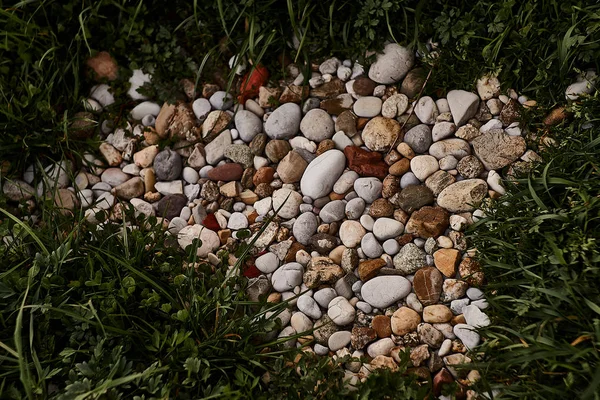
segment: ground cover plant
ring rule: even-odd
[[[282,55],[298,61],[314,61],[331,54],[364,60],[366,50],[379,49],[387,36],[425,52],[428,39],[438,43],[439,57],[424,64],[434,68],[425,93],[443,92],[444,88],[472,86],[483,71],[498,71],[504,87],[515,87],[545,107],[563,102],[564,88],[571,82],[575,68],[598,67],[600,18],[597,5],[573,1],[487,2],[414,1],[396,2],[374,0],[366,2],[255,1],[241,2],[175,2],[165,15],[164,2],[122,1],[76,2],[42,1],[0,5],[1,44],[0,49],[0,149],[4,174],[17,174],[27,161],[66,157],[75,159],[92,143],[70,137],[67,127],[92,81],[85,77],[84,60],[98,50],[107,50],[119,61],[121,90],[126,91],[128,75],[136,67],[153,68],[157,91],[149,94],[159,101],[172,100],[181,94],[172,90],[183,77],[201,83],[220,79],[226,86],[235,82],[225,74],[228,57],[241,52],[268,65],[276,80]],[[6,215],[2,216],[4,233],[2,284],[2,398],[67,398],[168,397],[264,397],[292,398],[320,384],[321,398],[336,398],[347,394],[335,379],[321,379],[341,373],[321,360],[302,360],[302,379],[274,349],[251,340],[275,322],[250,319],[256,305],[244,303],[238,292],[222,287],[225,275],[203,264],[196,270],[182,266],[196,260],[171,248],[149,230],[124,233],[119,225],[103,232],[92,232],[78,219],[60,218],[48,207],[45,219],[29,230]],[[491,219],[480,222],[474,239],[490,270],[490,301],[498,314],[498,325],[514,327],[513,331],[490,329],[481,370],[485,377],[483,389],[503,388],[507,396],[561,398],[566,391],[591,398],[598,393],[598,320],[597,261],[594,245],[597,238],[597,129],[580,129],[581,122],[595,123],[596,98],[572,107],[577,119],[551,131],[559,144],[545,153],[545,162],[531,178],[524,178],[501,203],[488,210]],[[355,396],[423,398],[428,388],[384,374],[363,385]],[[271,385],[267,387],[259,379],[265,371],[271,370]],[[299,42],[297,52],[288,47],[294,33]],[[20,216],[28,214],[25,207],[11,211]],[[127,105],[115,104],[113,112]]]
[[[487,330],[488,340],[482,350],[486,355],[482,363],[487,387],[502,388],[507,395],[517,398],[559,398],[570,392],[577,398],[594,399],[600,394],[600,369],[598,347],[600,343],[600,293],[598,279],[600,255],[598,251],[600,206],[599,168],[598,161],[600,140],[597,129],[599,98],[593,97],[572,105],[573,120],[548,131],[557,142],[542,152],[544,160],[529,174],[521,176],[515,183],[508,196],[487,210],[489,217],[473,226],[472,240],[481,251],[490,283],[488,289],[494,295],[490,297],[495,312],[497,328]]]

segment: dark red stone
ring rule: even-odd
[[[239,164],[235,163],[227,163],[220,166],[218,166],[208,171],[207,175],[208,179],[215,181],[231,181],[240,180],[242,176],[244,171],[243,167]]]
[[[202,225],[207,228],[216,232],[221,229],[216,218],[214,214],[210,212],[202,222]]]
[[[249,266],[247,266],[244,268],[243,275],[248,278],[255,278],[261,275],[261,273],[254,264]]]
[[[246,100],[258,96],[260,87],[265,85],[267,83],[269,76],[269,71],[262,64],[258,64],[253,68],[244,76],[240,89],[240,95],[238,96],[238,100],[239,104],[244,104]]]
[[[357,173],[361,176],[368,177],[375,177],[382,179],[386,177],[388,173],[388,167],[383,158],[382,154],[378,152],[372,152],[362,149],[357,146],[349,146],[344,149],[344,153],[348,161],[349,168]]]
[[[433,380],[433,391],[436,396],[440,396],[444,385],[454,383],[454,379],[450,372],[446,368],[442,368],[435,376]]]

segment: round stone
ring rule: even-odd
[[[404,142],[408,144],[412,150],[416,153],[424,153],[428,151],[432,143],[432,138],[431,131],[428,125],[421,124],[414,127],[407,132],[404,137]]]
[[[330,337],[328,341],[328,346],[331,351],[335,351],[339,350],[343,348],[349,344],[351,340],[351,336],[352,336],[350,331],[340,331],[333,333]]]
[[[327,314],[336,325],[340,326],[344,326],[349,324],[353,322],[356,314],[354,307],[349,303],[347,299],[342,296],[338,296],[331,301],[328,306],[328,310]]]
[[[295,191],[285,188],[276,190],[273,194],[272,198],[273,204],[273,208],[281,218],[288,219],[294,218],[298,215],[299,209],[300,204],[302,204],[302,195]]]
[[[383,152],[388,151],[398,138],[401,130],[400,124],[394,119],[377,116],[369,121],[365,126],[362,132],[362,138],[365,144],[370,150]]]
[[[354,189],[358,196],[365,200],[366,203],[371,203],[381,196],[381,193],[383,186],[382,182],[378,179],[373,177],[358,178],[354,183]]]
[[[234,118],[234,122],[237,130],[239,134],[240,139],[247,143],[251,142],[257,134],[261,133],[263,129],[263,124],[261,120],[257,115],[250,111],[246,110],[238,110]]]
[[[349,248],[353,248],[357,246],[361,243],[361,240],[366,233],[366,232],[362,225],[357,221],[351,220],[347,220],[342,223],[339,230],[339,235],[343,245]]]
[[[303,213],[298,217],[294,223],[293,228],[293,234],[297,241],[304,245],[308,245],[310,238],[316,233],[318,225],[317,217],[311,212],[306,212],[308,213]]]
[[[394,267],[406,275],[412,274],[422,267],[426,265],[426,255],[424,251],[419,248],[415,243],[408,243],[401,248],[398,254],[394,257],[393,261]]]
[[[307,111],[300,124],[300,130],[304,136],[308,139],[316,142],[320,142],[326,139],[330,139],[335,132],[334,123],[330,115],[324,110],[318,108]]]
[[[304,269],[301,264],[295,262],[291,262],[282,266],[274,272],[271,279],[273,287],[276,291],[281,292],[291,291],[294,287],[298,286],[302,283],[302,279],[304,271]]]
[[[400,222],[391,218],[383,217],[375,220],[373,227],[373,233],[376,238],[381,241],[397,237],[402,233],[404,229],[404,225]]]
[[[406,307],[402,307],[395,311],[391,318],[391,326],[392,332],[396,335],[403,336],[409,333],[416,331],[417,327],[421,322],[421,318],[419,313],[410,308]]]
[[[376,60],[371,66],[368,74],[369,78],[378,83],[387,85],[395,83],[405,77],[414,64],[414,56],[413,51],[396,43],[389,43],[384,48],[383,53],[378,54]]]
[[[182,165],[182,159],[180,155],[171,149],[165,149],[157,154],[153,163],[154,170],[157,180],[162,181],[172,181],[177,179],[181,174],[183,166]]]
[[[269,252],[259,257],[255,261],[255,265],[257,269],[266,274],[274,272],[279,266],[279,261],[276,255],[271,252]]]
[[[366,96],[360,98],[354,103],[353,108],[354,113],[359,117],[370,118],[374,117],[380,114],[382,106],[382,100],[378,97],[370,96]]]
[[[365,256],[369,258],[376,258],[380,257],[383,253],[383,247],[379,243],[373,234],[374,233],[368,233],[363,236],[361,243],[361,248]]]
[[[301,107],[294,103],[285,103],[273,111],[264,125],[265,133],[272,139],[288,139],[296,135],[300,126],[302,114]]]
[[[411,284],[405,277],[391,275],[393,276],[379,276],[371,279],[362,286],[361,293],[364,301],[376,308],[383,309],[392,305],[404,298],[411,292]]]
[[[410,162],[410,166],[412,171],[417,178],[422,182],[423,182],[431,175],[439,169],[439,165],[438,160],[434,157],[430,155],[420,155],[413,158]]]

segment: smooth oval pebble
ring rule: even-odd
[[[411,284],[406,278],[399,276],[380,276],[371,279],[362,286],[361,293],[364,301],[368,303],[373,307],[382,309],[388,307],[406,297],[411,292]]]
[[[330,337],[328,341],[328,346],[331,351],[335,351],[339,350],[343,348],[349,344],[351,340],[351,331],[339,331],[334,333]]]
[[[305,170],[300,182],[301,191],[303,195],[316,199],[326,196],[330,193],[335,183],[344,171],[346,160],[344,153],[338,150],[329,150],[313,160]]]

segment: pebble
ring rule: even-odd
[[[148,115],[151,115],[155,117],[159,114],[160,110],[160,106],[156,103],[148,101],[144,101],[133,108],[130,113],[132,118],[136,120],[142,120],[142,118]]]
[[[301,214],[295,221],[293,227],[293,234],[298,242],[304,245],[308,245],[310,238],[317,232],[318,222],[316,216],[310,212],[306,212]],[[260,215],[267,214],[264,213]]]
[[[374,358],[378,356],[387,356],[396,345],[391,338],[384,338],[376,341],[370,344],[367,348],[367,353],[370,357]]]
[[[453,329],[454,333],[462,342],[468,350],[472,350],[479,344],[480,340],[480,336],[474,329],[474,328],[466,324],[456,324]]]
[[[281,218],[288,219],[294,218],[298,215],[299,211],[299,207],[302,202],[302,195],[295,191],[287,188],[283,188],[275,191],[272,196],[273,208]]]
[[[340,200],[336,200],[331,202],[330,202],[323,207],[320,212],[319,216],[324,223],[329,223],[333,222],[340,221],[345,217],[345,205],[344,201]]]
[[[486,182],[480,179],[468,179],[451,184],[447,187],[438,195],[437,200],[438,205],[451,212],[467,212],[472,211],[476,208],[473,205],[479,204],[487,193],[488,186]]]
[[[263,124],[260,118],[254,113],[250,111],[246,110],[239,110],[235,115],[234,122],[240,138],[246,143],[250,143],[254,138],[258,134],[262,132],[263,128]]]
[[[434,157],[430,155],[421,155],[413,158],[410,162],[410,166],[412,171],[416,178],[423,182],[430,176],[439,169],[439,165],[438,160]]]
[[[299,106],[294,103],[285,103],[273,111],[264,125],[264,132],[272,139],[288,139],[296,135],[299,129],[302,116],[302,112]]]
[[[313,323],[308,316],[301,312],[296,312],[291,316],[290,324],[297,333],[310,331],[313,327]]]
[[[279,266],[279,261],[277,257],[274,253],[268,252],[263,255],[258,257],[255,261],[255,265],[257,269],[266,274],[272,273],[272,272],[276,271]]]
[[[233,97],[229,94],[224,91],[217,91],[208,99],[212,107],[217,110],[226,110],[230,108],[233,104]]]
[[[314,299],[321,307],[326,308],[333,299],[338,296],[336,292],[333,288],[324,288],[314,293],[313,297]]]
[[[301,284],[304,271],[304,269],[301,264],[295,262],[291,262],[283,265],[272,274],[271,281],[274,289],[279,292],[283,292],[293,290],[293,288]]]
[[[477,328],[482,328],[490,325],[490,320],[488,316],[484,313],[475,305],[471,304],[463,308],[463,314],[465,318],[466,323],[471,326]]]
[[[138,89],[142,87],[147,83],[151,82],[151,74],[146,74],[140,69],[134,69],[132,75],[129,79],[130,87],[127,93],[133,100],[144,100],[148,98],[146,96],[138,92]]]
[[[235,212],[230,215],[227,226],[228,227],[226,228],[235,230],[244,229],[248,228],[249,222],[248,224],[248,220],[246,216],[240,212]]]
[[[359,98],[353,105],[353,110],[355,114],[359,117],[372,118],[380,114],[382,107],[382,101],[379,97],[371,96],[365,96]]]
[[[389,43],[384,48],[383,53],[378,54],[375,62],[370,67],[368,75],[370,79],[381,84],[390,84],[395,83],[405,77],[414,64],[414,52],[395,43]]]
[[[197,119],[198,119],[202,120],[206,118],[211,111],[211,105],[208,99],[202,98],[197,98],[192,104],[192,110]]]
[[[400,236],[404,230],[404,226],[402,223],[391,218],[381,217],[383,218],[377,218],[373,226],[373,234],[378,240],[382,241]]]
[[[322,313],[317,302],[311,297],[306,294],[304,294],[297,299],[297,304],[298,309],[309,317],[313,319],[318,319],[322,317]]]
[[[376,117],[367,122],[362,132],[362,139],[369,150],[382,152],[390,150],[391,146],[396,142],[401,131],[401,126],[396,120],[379,116]]]
[[[329,150],[316,158],[309,164],[304,173],[300,182],[300,187],[303,195],[316,199],[328,195],[331,191],[334,185],[344,170],[346,159],[343,152],[337,150]]]
[[[347,202],[345,206],[345,216],[350,220],[355,220],[359,219],[363,212],[365,208],[365,201],[361,198],[357,197]]]
[[[182,157],[177,153],[169,149],[165,149],[157,154],[153,161],[153,165],[156,177],[159,181],[171,181],[180,177],[182,170]]]
[[[361,295],[364,301],[376,308],[383,309],[390,306],[395,303],[404,298],[411,292],[411,284],[406,278],[399,276],[379,276],[371,279],[362,286],[361,291]]]
[[[448,104],[453,117],[454,122],[457,127],[464,125],[468,120],[474,117],[477,112],[479,104],[479,96],[473,93],[462,90],[450,90],[447,95]]]
[[[206,162],[211,165],[214,166],[225,158],[225,152],[228,147],[232,145],[232,141],[231,134],[229,130],[225,130],[218,135],[218,136],[205,146]]]
[[[344,326],[349,324],[354,321],[356,314],[354,307],[350,304],[346,298],[342,296],[338,296],[331,301],[328,306],[328,310],[327,314],[336,325],[340,326]]]
[[[351,336],[352,336],[350,331],[340,331],[333,333],[330,337],[328,341],[328,346],[331,351],[335,351],[339,350],[343,348],[349,344],[351,340]]]
[[[398,253],[399,249],[400,251],[400,246],[396,240],[392,238],[390,238],[383,243],[382,247],[384,252],[389,255],[393,256]]]
[[[320,142],[326,139],[330,139],[335,132],[334,123],[330,115],[324,110],[318,108],[308,111],[302,119],[300,126],[300,130],[304,136],[308,139],[316,142]]]
[[[431,125],[435,123],[436,119],[439,114],[435,101],[431,97],[427,96],[422,96],[414,105],[414,112],[415,114],[423,124],[427,124]]]
[[[394,267],[406,275],[412,274],[426,265],[426,255],[424,251],[419,248],[415,243],[408,243],[402,247],[397,255],[393,258]]]
[[[373,233],[368,232],[364,235],[361,241],[361,249],[365,256],[369,258],[377,258],[382,255],[384,250],[380,243],[377,240]]]
[[[102,182],[109,184],[112,187],[116,187],[130,179],[130,175],[124,173],[121,169],[117,168],[108,168],[103,172],[101,176]]]
[[[189,225],[180,230],[177,236],[178,243],[182,249],[184,249],[191,244],[194,239],[199,238],[201,242],[201,246],[197,250],[197,257],[205,257],[210,253],[214,252],[219,247],[220,243],[219,237],[218,237],[216,232],[197,224],[193,225]]]
[[[404,142],[409,145],[412,150],[416,153],[424,153],[428,151],[432,143],[432,135],[431,130],[428,125],[421,124],[412,128],[405,134],[404,138]]]
[[[364,178],[358,178],[354,183],[354,190],[360,198],[361,197],[367,203],[371,203],[381,196],[381,193],[383,186],[382,182],[379,179],[370,177]]]
[[[340,240],[342,241],[343,245],[349,248],[353,248],[357,246],[361,243],[361,239],[365,236],[366,232],[362,225],[357,221],[349,220],[345,220],[341,225],[339,231]]]

